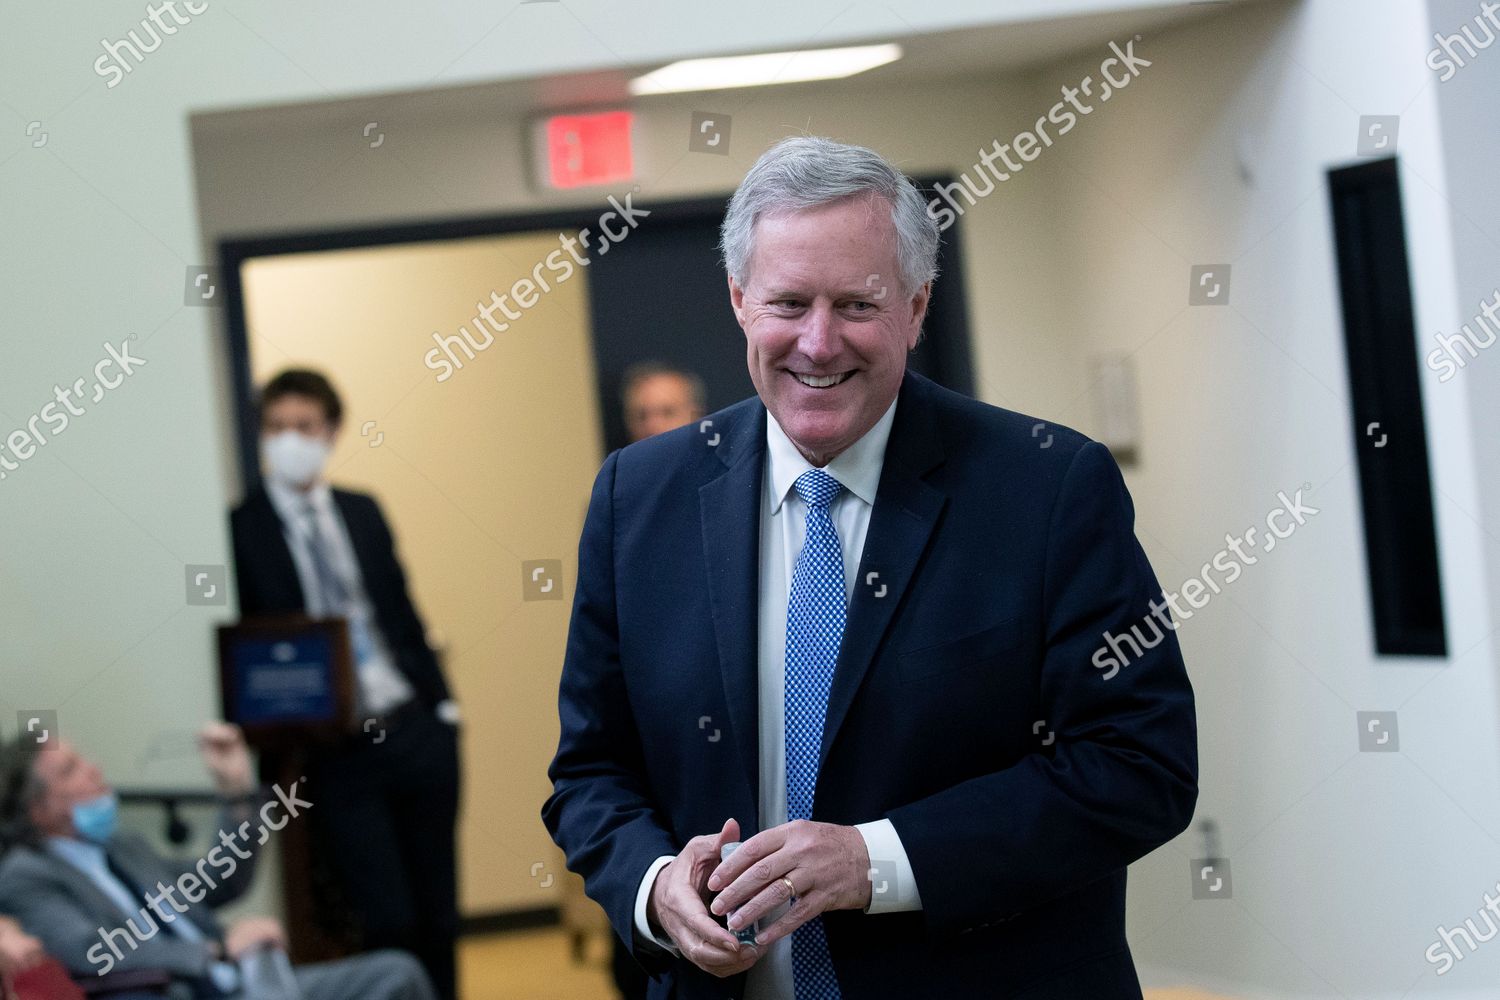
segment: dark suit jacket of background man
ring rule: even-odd
[[[455,944],[458,930],[455,827],[461,781],[455,728],[437,717],[435,708],[451,694],[409,592],[389,528],[373,496],[332,488],[332,500],[343,521],[376,622],[397,668],[412,686],[416,711],[402,714],[399,721],[382,720],[379,737],[369,735],[369,724],[335,747],[308,746],[309,796],[321,807],[313,811],[313,826],[321,831],[319,863],[339,873],[351,906],[359,913],[365,948],[400,947],[414,952],[427,968],[440,997],[452,995],[455,978]],[[275,506],[263,488],[253,491],[231,517],[240,611],[248,615],[306,611],[307,603]],[[386,817],[404,863],[400,872],[387,863],[389,839],[375,835],[373,821]],[[262,755],[263,780],[279,780],[280,754]]]
[[[1192,694],[1174,634],[1108,680],[1090,661],[1106,630],[1123,631],[1142,620],[1161,590],[1133,533],[1133,508],[1116,465],[1103,446],[1054,423],[1034,435],[1035,419],[964,398],[910,371],[904,376],[827,709],[813,820],[847,825],[889,817],[908,855],[922,902],[921,912],[824,915],[831,956],[846,1000],[882,997],[1138,998],[1141,994],[1124,934],[1125,867],[1186,828],[1196,800],[1196,731]],[[634,930],[633,908],[641,878],[653,860],[736,817],[745,840],[758,831],[757,607],[762,476],[767,410],[752,397],[691,426],[614,451],[598,473],[579,549],[579,575],[560,691],[561,738],[543,819],[620,934],[654,973],[653,997],[740,997],[744,976],[722,981],[650,947]]]
[[[451,696],[433,651],[426,642],[424,628],[410,597],[389,528],[373,496],[332,488],[332,498],[346,526],[378,626],[391,649],[396,665],[412,686],[418,699],[430,709]],[[306,603],[292,554],[285,540],[277,512],[265,490],[257,488],[231,516],[235,561],[241,613],[247,615],[305,611]]]

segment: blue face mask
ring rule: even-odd
[[[118,822],[118,797],[112,792],[90,800],[73,805],[71,812],[72,820],[76,831],[81,838],[102,846],[108,842],[115,832]]]

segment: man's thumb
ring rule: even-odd
[[[725,844],[731,843],[740,840],[740,831],[738,821],[731,817],[726,822],[715,841],[714,850],[716,857]]]

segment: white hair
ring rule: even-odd
[[[855,195],[872,194],[889,202],[897,241],[896,251],[902,295],[909,296],[924,284],[936,278],[940,231],[914,183],[883,157],[868,148],[836,142],[828,138],[800,136],[783,139],[764,152],[748,172],[731,199],[721,229],[720,248],[727,272],[742,289],[747,283],[756,222],[767,215],[785,211],[815,208]]]

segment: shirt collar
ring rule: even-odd
[[[897,400],[893,400],[881,418],[860,438],[828,463],[823,469],[848,490],[869,505],[873,507],[878,487],[886,447],[893,422]],[[768,479],[772,487],[772,514],[777,513],[798,477],[813,467],[791,441],[774,417],[767,411],[767,443]]]
[[[280,519],[286,524],[300,526],[305,515],[305,505],[310,502],[314,510],[320,513],[327,512],[331,503],[331,490],[327,482],[321,479],[312,486],[310,490],[305,493],[268,477],[264,482],[266,491]]]
[[[53,853],[82,871],[92,871],[107,870],[108,865],[105,849],[101,846],[88,841],[71,837],[51,836],[46,839],[47,846]]]

